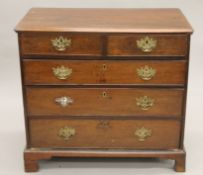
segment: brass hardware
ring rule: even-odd
[[[140,97],[136,99],[137,101],[137,106],[138,106],[143,110],[149,110],[154,104],[154,102],[155,100],[147,96],[142,96],[144,97]]]
[[[107,92],[103,91],[105,92],[102,92],[102,97],[105,98],[107,97]]]
[[[102,68],[105,72],[107,70],[107,66],[108,65],[104,64],[103,63]]]
[[[148,66],[148,65],[143,66],[145,67],[141,67],[137,69],[137,74],[140,78],[144,80],[148,80],[152,79],[155,75],[156,73],[156,69],[153,68]]]
[[[76,134],[76,133],[75,129],[71,127],[66,126],[62,128],[61,128],[58,133],[58,136],[65,140],[69,140],[70,138]]]
[[[152,130],[150,129],[144,128],[146,127],[140,127],[142,128],[138,128],[135,132],[135,134],[134,132],[135,136],[137,136],[139,141],[144,141],[149,137],[152,135]]]
[[[52,40],[51,39],[52,45],[56,50],[61,52],[64,51],[69,47],[70,47],[72,42],[71,39],[69,39],[65,38],[61,36],[57,38],[56,38]]]
[[[72,73],[72,69],[64,66],[62,65],[63,66],[59,66],[55,68],[52,68],[53,72],[53,73],[55,76],[57,78],[61,80],[67,79]]]
[[[75,101],[70,97],[63,96],[63,97],[56,98],[55,101],[56,103],[60,104],[60,106],[64,107],[68,106],[68,105],[73,103]]]
[[[144,36],[146,37],[139,39],[141,40],[137,40],[137,47],[143,51],[144,52],[150,52],[154,49],[156,48],[157,44],[157,40],[154,39],[148,36]]]
[[[109,121],[107,121],[103,120],[99,122],[98,126],[101,128],[109,128],[110,126],[110,125]]]

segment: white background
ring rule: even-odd
[[[203,97],[203,0],[1,0],[0,3],[0,151],[0,175],[24,175],[23,162],[23,151],[25,144],[24,122],[20,78],[20,73],[17,42],[17,36],[13,29],[17,23],[31,7],[79,7],[83,8],[88,7],[117,8],[166,8],[171,7],[180,8],[188,19],[193,27],[195,32],[192,36],[191,45],[189,81],[186,128],[185,141],[185,145],[187,152],[187,172],[184,174],[193,175],[202,175],[203,159]],[[109,161],[101,160],[89,160],[77,160],[42,162],[40,172],[35,173],[41,175],[49,175],[53,174],[62,175],[93,175],[97,174],[114,175],[146,175],[161,175],[176,174],[171,168],[173,164],[173,161],[137,160],[113,160]]]

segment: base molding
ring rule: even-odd
[[[88,158],[92,157],[92,158],[96,157],[107,158],[153,158],[170,159],[175,160],[174,170],[177,172],[185,172],[185,164],[186,154],[185,150],[178,149],[166,150],[134,150],[112,149],[90,149],[92,150],[86,149],[55,149],[35,148],[26,148],[24,152],[24,157],[25,171],[28,172],[37,172],[39,169],[38,161],[41,160],[48,160],[54,157],[84,157]]]

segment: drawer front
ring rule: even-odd
[[[45,88],[26,88],[27,106],[28,114],[32,116],[41,116],[45,115],[56,116],[119,116],[151,116],[172,117],[170,116],[180,117],[181,116],[183,97],[184,91],[180,89],[148,89],[112,88]]]
[[[26,85],[35,84],[150,84],[173,85],[171,84],[183,85],[185,82],[186,65],[186,61],[182,60],[176,61],[157,61],[153,60],[149,61],[124,61],[120,60],[114,61],[96,60],[98,61],[89,60],[91,61],[73,60],[56,60],[45,61],[41,60],[39,61],[34,60],[30,61],[23,61],[24,71],[24,81]]]
[[[59,33],[23,33],[20,38],[21,42],[21,51],[22,55],[34,56],[41,55],[53,56],[80,55],[101,55],[102,47],[101,37],[98,35],[77,34]]]
[[[187,54],[187,43],[188,43],[186,35],[151,35],[153,34],[148,35],[142,34],[144,35],[113,35],[108,37],[108,46],[107,51],[108,55],[113,56],[183,56]]]
[[[173,149],[179,147],[180,127],[180,121],[166,120],[165,121],[159,120],[95,120],[56,120],[52,119],[52,120],[47,119],[43,120],[35,119],[30,121],[30,129],[31,147],[40,147],[63,148],[120,148],[143,149]]]

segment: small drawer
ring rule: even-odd
[[[97,56],[101,55],[102,47],[101,36],[95,34],[95,35],[80,34],[58,33],[23,33],[20,35],[21,47],[21,54],[25,56],[53,56],[66,56],[70,55],[75,56],[86,55],[91,56]]]
[[[155,116],[166,117],[181,117],[182,113],[182,106],[183,100],[184,90],[180,89],[162,89],[128,88],[40,88],[38,87],[34,88],[26,88],[26,93],[27,109],[28,115],[35,116],[113,116],[117,117],[136,116],[146,116],[151,117]]]
[[[108,43],[107,54],[110,56],[184,56],[187,54],[188,46],[187,48],[188,42],[188,40],[186,35],[181,35],[173,34],[169,35],[153,34],[136,34],[138,35],[132,34],[133,35],[128,34],[130,35],[112,35],[108,37]]]
[[[141,60],[134,60],[129,61],[125,60],[119,60],[115,61],[111,60],[106,61],[104,60],[96,60],[98,61],[88,60],[84,61],[80,60],[45,60],[47,61],[39,60],[27,60],[23,61],[24,73],[24,81],[26,85],[39,84],[62,84],[66,85],[83,84],[120,84],[143,85],[185,85],[186,64],[186,60],[172,61],[168,61],[160,60],[162,61],[149,60],[145,61]]]
[[[31,146],[34,147],[61,148],[119,148],[142,149],[174,149],[179,147],[180,129],[180,122],[171,120],[106,120],[88,119],[84,120],[76,119],[78,120],[64,119],[63,120],[57,119],[34,119],[29,121]]]

